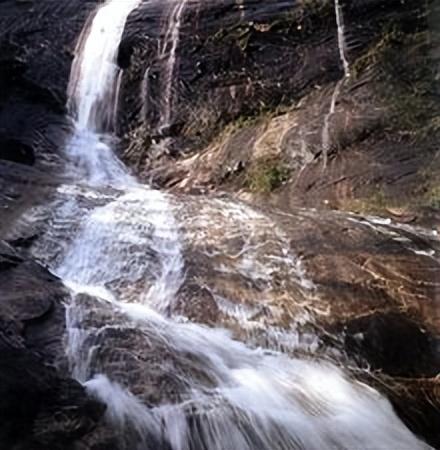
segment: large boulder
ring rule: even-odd
[[[0,439],[5,449],[20,449],[69,448],[75,440],[91,431],[104,413],[105,406],[89,397],[83,387],[68,375],[64,347],[65,323],[64,303],[67,299],[68,294],[61,282],[36,263],[22,258],[8,245],[0,241],[0,351],[1,355],[0,368]]]

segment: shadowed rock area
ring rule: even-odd
[[[0,440],[4,449],[17,449],[70,448],[71,443],[94,428],[105,410],[105,406],[88,398],[83,387],[69,377],[66,366],[67,362],[64,353],[64,303],[68,297],[68,293],[59,281],[36,263],[22,258],[8,245],[1,241],[0,246],[0,347],[1,351],[0,372],[1,387],[0,414],[1,419]]]
[[[70,122],[66,117],[67,86],[77,38],[96,1],[58,1],[46,0],[42,2],[28,1],[2,0],[0,4],[0,120],[0,185],[2,198],[0,202],[1,216],[0,231],[8,220],[8,216],[15,217],[22,207],[30,206],[47,195],[52,190],[50,186],[54,181],[54,176],[60,174],[62,161],[62,147],[70,129]],[[14,207],[6,208],[12,196]],[[41,189],[42,183],[47,188]]]

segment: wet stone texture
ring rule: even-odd
[[[229,329],[233,337],[250,345],[283,351],[293,356],[322,356],[349,367],[353,376],[375,387],[390,398],[400,416],[413,431],[437,445],[438,401],[439,342],[438,261],[435,257],[440,247],[439,239],[431,230],[387,222],[372,216],[366,218],[341,213],[296,209],[287,214],[267,209],[259,210],[226,197],[187,197],[181,199],[183,206],[179,206],[180,230],[185,258],[185,279],[167,312],[169,316]],[[185,353],[177,354],[166,330],[169,325],[156,321],[152,315],[146,323],[135,311],[123,306],[116,316],[113,307],[90,297],[76,297],[87,313],[77,322],[87,333],[82,347],[91,354],[80,359],[91,361],[86,379],[105,369],[111,379],[127,387],[149,406],[180,402],[186,395],[186,381],[210,388],[214,382],[196,368],[200,366]]]
[[[342,2],[350,77],[345,77],[339,56],[335,13],[332,2],[243,2],[189,3],[180,23],[177,56],[173,77],[173,114],[168,129],[158,129],[162,106],[156,94],[167,84],[166,59],[156,50],[166,34],[168,9],[148,3],[131,15],[120,52],[127,67],[122,88],[126,93],[121,107],[120,130],[129,142],[123,157],[141,176],[144,172],[158,184],[179,193],[200,194],[222,190],[257,207],[270,204],[268,225],[278,224],[284,234],[280,249],[289,241],[291,253],[302,260],[302,268],[313,288],[306,289],[293,277],[265,280],[256,268],[265,264],[262,253],[280,255],[271,243],[252,253],[254,279],[245,273],[240,251],[252,244],[252,227],[235,223],[235,233],[225,236],[226,223],[211,210],[210,239],[200,238],[205,198],[193,210],[190,201],[183,225],[188,241],[188,278],[181,290],[182,299],[175,308],[199,322],[204,315],[199,304],[205,304],[205,323],[219,321],[250,340],[250,330],[240,331],[237,322],[280,326],[283,334],[300,314],[324,331],[322,341],[340,348],[369,371],[368,381],[387,393],[409,425],[438,445],[438,344],[439,334],[438,199],[438,117],[437,84],[438,31],[433,22],[438,14],[438,3],[367,1]],[[389,216],[395,224],[383,223],[364,215]],[[331,213],[330,209],[356,211],[360,216]],[[267,237],[261,224],[255,239],[261,243]],[[270,345],[266,330],[255,339]],[[419,225],[426,228],[409,228],[406,224]],[[300,210],[301,205],[318,210]]]
[[[436,231],[394,223],[372,216],[367,217],[294,208],[289,214],[268,210],[256,210],[232,200],[203,198],[201,205],[195,197],[185,199],[186,214],[182,214],[183,234],[188,249],[187,278],[180,292],[185,302],[184,309],[177,304],[177,310],[200,322],[219,323],[233,331],[235,338],[266,347],[280,349],[294,355],[311,353],[347,358],[347,364],[369,370],[353,369],[353,374],[388,395],[406,422],[413,430],[426,436],[434,444],[438,443],[438,388],[440,328],[439,315],[439,264],[437,256],[440,244]],[[198,305],[201,301],[205,304],[205,318]]]

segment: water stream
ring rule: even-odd
[[[345,29],[343,11],[339,0],[335,0],[335,13],[337,26],[338,40],[338,45],[341,62],[344,69],[344,73],[345,77],[350,77],[350,72],[349,63],[347,57],[347,47],[345,33]]]
[[[174,313],[172,306],[185,279],[185,240],[180,222],[184,201],[138,183],[115,156],[114,116],[117,111],[118,86],[121,73],[116,64],[117,51],[126,19],[142,0],[109,0],[98,9],[81,36],[72,70],[69,104],[75,123],[74,133],[66,148],[68,160],[66,171],[74,181],[73,185],[60,187],[58,195],[69,202],[54,203],[51,229],[33,249],[73,291],[67,315],[68,337],[67,353],[73,375],[108,406],[106,419],[120,437],[120,448],[128,450],[229,450],[418,449],[429,448],[415,437],[396,416],[387,400],[374,390],[352,379],[335,365],[312,358],[295,358],[267,348],[260,348],[235,340],[229,331],[196,323]],[[242,254],[232,255],[242,276],[252,278],[252,272],[259,269],[258,282],[270,283],[273,269],[267,269],[275,260],[310,290],[303,272],[294,256],[285,250],[285,237],[274,236],[277,255],[263,267],[250,260],[257,252],[258,227],[264,226],[264,233],[270,233],[271,223],[262,215],[223,200],[206,200],[195,218],[200,240],[209,245],[210,211],[228,219],[219,223],[217,232],[222,240],[228,232],[220,223],[228,223],[239,232],[250,232],[245,258]],[[182,0],[173,9],[173,27],[167,38],[171,43],[169,69],[171,82],[179,34],[179,25],[186,2]],[[54,240],[65,242],[52,253],[50,245]],[[171,108],[168,88],[163,101]],[[163,123],[170,119],[168,109]]]
[[[188,0],[178,0],[171,2],[166,31],[161,48],[161,57],[165,59],[165,67],[163,75],[164,84],[163,95],[163,99],[159,127],[160,131],[168,129],[171,123],[171,116],[173,105],[173,88],[175,80],[177,57],[177,49],[180,38],[180,30],[183,16]]]
[[[325,116],[321,140],[322,144],[323,164],[323,170],[325,170],[327,166],[329,153],[331,149],[330,128],[330,122],[336,111],[336,105],[344,83],[350,76],[350,68],[347,56],[347,47],[345,33],[345,29],[343,11],[339,0],[334,0],[335,13],[337,29],[338,50],[340,59],[344,72],[344,77],[336,83],[331,99],[329,110]]]

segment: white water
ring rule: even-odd
[[[171,9],[167,23],[167,28],[161,50],[161,57],[166,58],[164,74],[163,77],[164,81],[163,104],[159,125],[159,129],[166,129],[170,126],[174,95],[173,88],[175,79],[177,56],[177,50],[180,39],[180,30],[183,16],[188,0],[174,0]]]
[[[228,334],[221,330],[210,329],[194,324],[179,324],[164,318],[145,306],[119,305],[146,335],[154,335],[177,355],[183,355],[202,366],[198,367],[215,386],[204,385],[195,376],[186,379],[190,389],[177,404],[165,404],[139,411],[139,405],[130,395],[101,375],[91,382],[98,397],[104,400],[111,398],[110,412],[117,406],[118,414],[139,428],[139,417],[145,417],[143,424],[145,433],[156,433],[156,440],[168,442],[173,450],[205,449],[209,450],[238,449],[242,450],[339,449],[372,449],[376,450],[429,448],[420,443],[395,416],[389,403],[375,391],[361,384],[350,381],[341,370],[328,363],[288,358],[278,353],[249,349],[243,344],[232,340]],[[186,420],[187,414],[192,414],[197,425]],[[162,424],[162,431],[158,430],[157,424]]]
[[[107,421],[121,437],[120,450],[266,450],[379,449],[414,450],[428,448],[409,432],[396,416],[387,400],[368,387],[349,379],[342,371],[330,363],[289,357],[277,352],[250,347],[234,340],[227,331],[181,321],[169,314],[169,309],[184,279],[184,263],[178,225],[172,213],[175,200],[136,182],[112,153],[112,137],[99,134],[107,131],[109,117],[102,106],[107,105],[114,114],[118,72],[114,65],[117,48],[127,16],[141,1],[111,0],[102,5],[84,33],[72,73],[71,104],[75,105],[77,128],[67,151],[78,168],[78,182],[88,194],[74,197],[78,204],[87,198],[98,202],[81,221],[73,239],[63,251],[63,258],[51,268],[72,288],[72,302],[67,311],[68,341],[67,351],[73,375],[83,382],[89,391],[107,404]],[[154,383],[170,376],[180,391],[173,401],[164,395],[155,405],[142,402],[142,386],[146,391],[153,384],[160,394],[161,385]],[[269,257],[263,267],[248,258],[259,249],[247,246],[247,260],[241,259],[237,267],[242,274],[270,280],[273,262]],[[135,382],[138,398],[130,392],[130,371],[123,360],[107,363],[99,352],[104,349],[121,352],[140,370]],[[255,220],[264,223],[264,217],[247,209],[243,220],[243,210],[233,204],[224,213],[231,223]],[[289,274],[302,280],[307,279],[292,254],[280,248],[279,258]],[[63,219],[82,209],[72,204],[57,212]],[[176,29],[183,11],[183,1],[174,13]],[[200,228],[210,227],[209,216],[199,216]],[[288,246],[287,238],[280,236],[281,246]],[[209,238],[201,234],[200,239],[205,241]]]
[[[148,103],[149,87],[149,78],[151,67],[149,66],[146,70],[144,74],[141,86],[141,98],[143,98],[141,113],[141,115],[142,119],[146,122],[147,121],[147,117],[149,105]]]
[[[128,15],[140,4],[142,0],[121,0],[117,1],[108,1],[98,9],[90,26],[85,28],[80,38],[72,68],[71,78],[69,85],[69,107],[75,114],[77,129],[99,132],[107,130],[113,126],[117,107],[119,76],[121,72],[116,62],[118,49]]]
[[[67,146],[67,152],[74,165],[77,172],[76,177],[85,177],[90,184],[100,185],[105,184],[134,184],[134,181],[112,151],[113,137],[106,133],[114,131],[117,111],[121,71],[117,64],[117,53],[128,15],[140,4],[142,0],[122,0],[114,1],[108,0],[97,10],[89,26],[85,27],[77,45],[76,54],[73,62],[68,90],[69,98],[68,107],[75,120],[75,132],[70,142]]]
[[[81,228],[67,252],[63,263],[57,270],[57,274],[64,279],[79,285],[107,287],[112,292],[128,301],[133,301],[139,290],[148,283],[152,286],[140,301],[154,305],[160,310],[166,310],[180,286],[182,279],[183,263],[177,228],[165,195],[157,191],[141,186],[129,189],[115,200],[93,210],[91,214],[84,220]],[[137,283],[141,287],[131,293],[127,282],[134,288]]]
[[[163,312],[169,306],[182,281],[183,260],[176,225],[165,195],[140,184],[132,177],[115,155],[112,148],[117,139],[112,135],[117,109],[121,71],[117,65],[117,52],[128,16],[143,0],[107,0],[96,12],[92,20],[85,28],[80,38],[72,68],[69,86],[69,108],[74,118],[75,131],[67,147],[67,153],[71,163],[66,169],[85,185],[84,190],[105,189],[111,186],[118,190],[105,197],[102,192],[86,195],[104,198],[105,204],[94,209],[83,219],[75,238],[65,252],[61,263],[57,263],[53,270],[78,294],[84,293],[108,300],[119,297],[123,300],[133,300],[134,292],[122,287],[130,283],[139,287],[144,293],[139,301],[149,303]],[[82,319],[83,311],[73,302],[68,311],[67,324],[70,325],[68,354],[71,360],[73,372],[78,379],[85,381],[88,361],[81,361],[78,352],[90,333],[76,329],[76,323]],[[56,221],[62,223],[82,210],[70,202],[58,210]],[[66,189],[62,185],[60,192]]]

